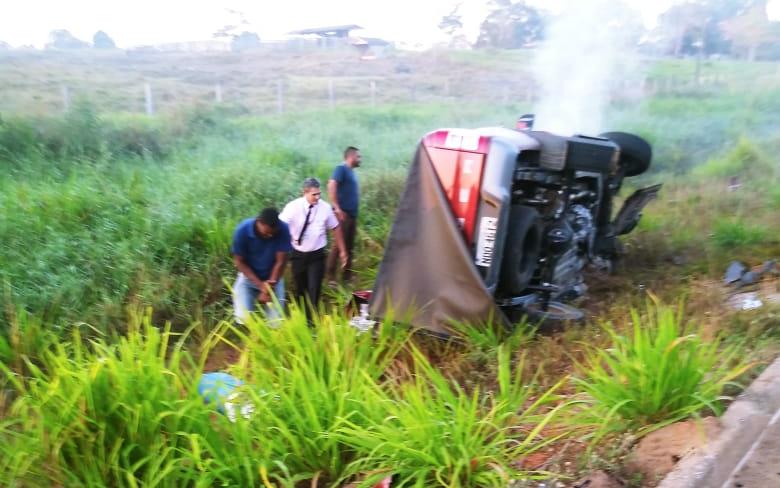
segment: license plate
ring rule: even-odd
[[[497,218],[493,217],[483,217],[480,222],[478,240],[476,248],[476,252],[475,261],[478,266],[489,267],[492,261],[495,244],[497,225]]]

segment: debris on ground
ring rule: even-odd
[[[726,271],[724,279],[724,284],[731,284],[739,281],[743,274],[746,272],[747,268],[743,263],[737,261],[733,261],[729,266]]]
[[[229,374],[222,372],[203,373],[198,385],[198,392],[207,402],[216,404],[217,410],[221,413],[225,414],[231,422],[235,422],[240,414],[244,419],[249,419],[254,412],[255,407],[252,403],[242,396],[238,390],[244,383],[237,378]]]
[[[602,470],[598,470],[591,473],[575,482],[572,486],[574,488],[623,488],[626,484]]]
[[[392,481],[392,476],[388,476],[373,486],[372,488],[390,488]],[[354,482],[343,486],[346,488],[356,488],[360,486],[360,482]]]
[[[731,309],[741,311],[758,309],[768,303],[780,304],[780,281],[778,277],[780,273],[776,260],[769,260],[758,266],[751,268],[739,261],[733,261],[728,267],[724,276],[723,283],[727,287],[726,291],[727,297],[726,302]]]
[[[735,310],[740,310],[744,311],[756,309],[762,307],[763,303],[756,292],[747,292],[745,293],[739,293],[731,295],[728,299],[727,302],[730,307]]]
[[[655,486],[655,481],[661,479],[669,473],[680,460],[705,446],[708,441],[717,437],[722,428],[718,419],[714,417],[708,417],[701,419],[696,419],[675,423],[651,433],[644,437],[637,445],[627,458],[626,469],[631,475],[641,475],[643,480],[649,483],[645,486]]]
[[[358,316],[352,318],[348,324],[357,329],[362,333],[372,330],[377,323],[375,320],[371,320],[369,316],[369,307],[368,300],[370,300],[370,292],[353,292],[353,298],[359,306],[360,311]]]

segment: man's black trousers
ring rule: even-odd
[[[310,252],[301,252],[293,249],[291,256],[291,265],[294,284],[295,282],[295,299],[298,304],[305,303],[307,316],[310,317],[310,307],[316,310],[318,306],[325,269],[326,259],[327,254],[324,248]]]

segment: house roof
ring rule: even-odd
[[[290,32],[291,35],[301,35],[314,34],[324,36],[331,36],[352,30],[363,29],[360,26],[352,24],[350,25],[342,25],[321,27],[299,30]]]

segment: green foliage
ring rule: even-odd
[[[386,395],[385,390],[378,386],[373,391],[371,417],[379,421],[367,422],[360,417],[349,419],[339,431],[339,438],[357,450],[356,460],[349,467],[349,473],[372,473],[361,486],[370,486],[389,474],[394,474],[394,485],[422,487],[436,486],[455,487],[484,486],[506,486],[510,479],[545,478],[545,473],[524,472],[517,469],[517,462],[563,437],[564,433],[541,433],[566,406],[554,392],[557,387],[537,395],[533,379],[528,383],[522,376],[523,364],[511,368],[509,351],[501,346],[497,352],[499,388],[491,394],[477,390],[470,393],[443,375],[419,350],[413,349],[415,369],[411,378]]]
[[[262,390],[274,392],[279,398],[273,401],[253,396],[257,408],[252,427],[265,445],[264,452],[270,464],[268,468],[271,475],[283,478],[287,472],[310,478],[317,476],[332,483],[343,475],[346,465],[354,456],[354,451],[334,433],[345,420],[361,418],[381,422],[374,411],[382,401],[366,394],[379,383],[391,362],[406,343],[406,334],[388,324],[381,328],[378,335],[362,334],[346,324],[346,319],[340,315],[328,315],[316,320],[316,334],[307,326],[305,315],[295,308],[290,319],[280,328],[272,329],[259,322],[251,323],[246,332],[235,331],[241,343],[246,345],[237,372]]]
[[[498,390],[468,392],[445,377],[407,339],[409,333],[385,323],[375,335],[358,332],[340,314],[322,316],[311,331],[302,312],[295,309],[279,328],[271,328],[260,317],[239,328],[223,322],[205,339],[200,362],[183,349],[186,337],[152,326],[150,313],[134,314],[125,335],[95,336],[88,343],[76,327],[70,340],[40,348],[36,362],[26,359],[28,370],[22,376],[3,363],[0,368],[14,395],[0,424],[0,483],[4,486],[55,485],[80,486],[294,486],[304,480],[316,480],[324,486],[340,486],[344,481],[370,473],[391,473],[410,486],[498,486],[509,478],[528,479],[545,475],[518,471],[514,463],[567,434],[567,430],[549,431],[562,408],[554,391],[540,392],[521,375],[523,364],[512,366],[508,349],[498,349]],[[237,392],[235,422],[219,414],[196,393],[204,359],[214,347],[232,345],[235,339],[244,345],[232,373],[246,382]],[[394,366],[403,350],[410,350],[415,375],[410,379],[393,376]]]
[[[178,146],[186,147],[200,144],[201,137],[232,133],[232,128],[229,117],[237,114],[226,109],[212,109],[199,106],[176,113],[162,120],[143,116],[100,114],[92,104],[83,99],[77,101],[69,111],[61,117],[0,119],[0,159],[26,167],[32,158],[54,160],[54,166],[64,171],[79,166],[81,162],[115,158],[129,158],[138,157],[160,159],[165,158]],[[45,161],[47,165],[53,162]]]
[[[412,153],[416,139],[442,116],[431,108],[406,111],[396,108],[381,110],[346,110],[328,114],[330,121],[325,130],[311,132],[311,120],[298,117],[245,119],[221,110],[207,110],[201,107],[164,119],[112,115],[98,117],[100,141],[90,137],[72,145],[74,154],[97,156],[69,159],[63,144],[46,145],[53,137],[32,138],[26,154],[13,149],[13,174],[0,176],[0,231],[4,244],[0,250],[0,281],[11,284],[11,301],[32,311],[103,325],[121,318],[123,305],[137,302],[153,306],[158,315],[183,326],[204,307],[215,317],[224,303],[223,278],[233,272],[228,250],[233,227],[268,204],[280,207],[299,194],[301,180],[310,175],[326,180],[339,160],[342,146],[357,140],[364,148],[364,167],[360,170],[363,201],[358,244],[362,284],[371,283],[404,181],[406,160]],[[92,127],[94,113],[84,108],[79,126]],[[34,130],[45,134],[50,128],[45,123]],[[55,146],[66,155],[49,154]]]
[[[0,481],[5,486],[47,484],[91,486],[175,485],[165,480],[176,479],[180,486],[196,484],[196,474],[181,455],[182,450],[190,448],[194,438],[212,439],[216,434],[210,418],[210,411],[194,389],[192,360],[167,328],[160,330],[152,326],[147,316],[130,325],[128,335],[111,340],[99,339],[86,346],[77,328],[70,340],[40,351],[40,367],[31,365],[28,375],[18,376],[0,364],[17,395],[10,408],[11,415],[0,424],[0,453]]]
[[[729,151],[721,157],[712,158],[703,164],[694,168],[692,175],[702,177],[720,177],[754,175],[757,177],[762,178],[772,175],[773,171],[771,160],[752,142],[744,138],[740,138],[736,145]]]
[[[725,250],[732,250],[736,248],[747,247],[763,243],[769,235],[765,228],[753,225],[741,219],[723,219],[715,221],[712,237],[713,243],[717,248]]]
[[[32,123],[28,120],[20,118],[12,118],[8,119],[0,117],[0,161],[9,162],[17,158],[21,158],[30,157],[37,153],[38,148],[37,135]]]
[[[7,311],[9,327],[5,329],[0,329],[0,362],[5,364],[19,374],[26,374],[29,362],[35,363],[40,356],[58,341],[57,332],[45,326],[41,317],[30,313],[23,309],[13,309],[9,306]]]
[[[780,208],[780,185],[778,185],[774,187],[769,191],[769,198],[771,205],[772,205],[776,208]]]
[[[574,381],[579,391],[587,395],[592,401],[591,414],[613,429],[631,428],[646,432],[660,425],[664,425],[704,412],[712,412],[719,414],[722,410],[721,397],[723,390],[750,368],[739,359],[739,349],[735,346],[724,346],[719,338],[705,340],[702,328],[683,323],[682,311],[659,306],[650,306],[645,317],[632,310],[632,322],[625,333],[609,325],[603,327],[611,338],[611,347],[604,349],[591,348]]]
[[[500,324],[492,323],[481,324],[453,323],[452,328],[455,336],[463,342],[470,350],[484,354],[492,355],[503,346],[510,351],[516,351],[531,340],[535,336],[536,329],[523,321],[510,327],[506,327]]]

